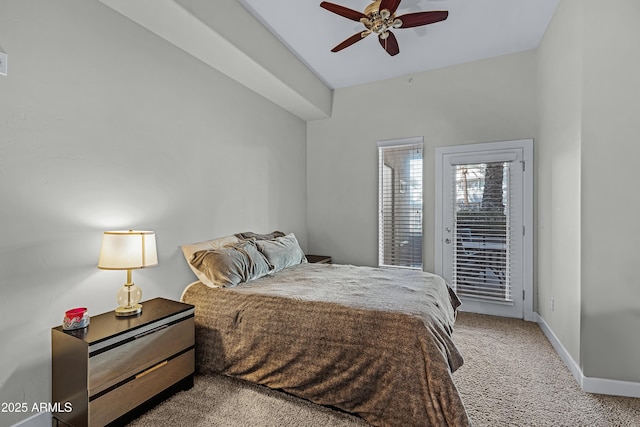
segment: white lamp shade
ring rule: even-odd
[[[131,230],[127,231],[108,231],[104,232],[98,264],[99,269],[115,270],[138,269],[156,265],[158,264],[155,235],[154,231],[140,231]]]

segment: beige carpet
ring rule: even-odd
[[[465,359],[465,365],[454,374],[454,379],[472,420],[477,426],[640,426],[640,399],[625,398],[584,393],[540,329],[535,323],[481,315],[461,313],[457,319],[454,337]]]
[[[582,392],[573,377],[555,352],[536,324],[522,321],[472,314],[460,313],[453,336],[465,357],[465,365],[453,375],[474,426],[594,426],[605,427],[609,426],[640,427],[640,399],[595,395]],[[266,427],[340,426],[349,427],[368,426],[361,419],[278,392],[229,378],[214,376],[197,376],[193,389],[178,394],[156,407],[130,425],[140,427],[181,425],[185,426]]]

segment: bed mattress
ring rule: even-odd
[[[191,284],[184,292],[182,301],[195,305],[196,337],[196,366],[198,372],[229,375],[290,393],[322,405],[332,406],[360,416],[372,425],[387,426],[465,426],[470,424],[464,405],[452,380],[452,373],[462,365],[463,359],[452,339],[455,311],[459,302],[442,277],[420,271],[401,269],[386,269],[329,264],[303,263],[231,288],[212,288],[200,283]]]

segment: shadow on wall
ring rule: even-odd
[[[640,359],[640,340],[637,336],[627,336],[619,331],[640,331],[640,308],[629,307],[615,311],[599,313],[590,316],[582,314],[582,364],[581,369],[586,377],[600,378],[631,382],[640,383],[640,369],[638,363]]]

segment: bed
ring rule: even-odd
[[[421,271],[307,263],[299,246],[292,257],[288,246],[297,246],[297,240],[291,245],[291,235],[273,237],[269,239],[227,242],[215,249],[186,250],[185,255],[204,279],[193,283],[184,290],[182,301],[195,305],[196,339],[196,370],[203,374],[224,374],[283,391],[322,405],[330,406],[358,415],[374,426],[466,426],[470,424],[464,405],[452,380],[452,373],[462,365],[463,359],[451,338],[458,299],[441,277]],[[227,260],[239,247],[241,263],[234,259],[231,267],[220,259]]]

